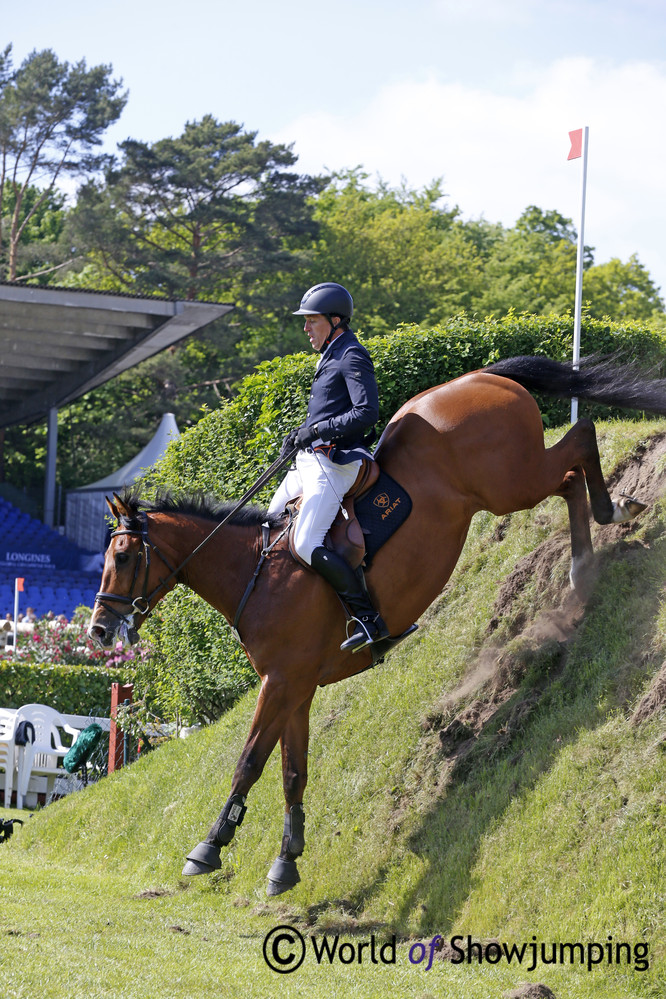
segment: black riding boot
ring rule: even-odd
[[[333,588],[350,610],[356,623],[354,631],[341,645],[341,649],[347,651],[356,651],[370,644],[381,640],[389,636],[389,632],[384,622],[372,604],[364,584],[362,573],[357,574],[342,556],[321,545],[313,550],[311,558],[311,565]]]

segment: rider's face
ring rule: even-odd
[[[320,314],[305,315],[304,330],[308,334],[312,348],[316,351],[320,351],[329,335],[331,331],[331,326],[327,317]]]

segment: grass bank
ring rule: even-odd
[[[179,877],[184,853],[200,839],[224,802],[257,696],[254,690],[216,726],[160,749],[123,772],[38,813],[1,849],[0,981],[7,996],[183,996],[349,996],[496,997],[526,981],[546,983],[558,999],[657,997],[665,993],[664,959],[666,767],[666,716],[659,703],[639,725],[633,712],[666,658],[666,517],[663,452],[649,440],[666,432],[663,422],[639,425],[612,422],[601,427],[603,464],[620,489],[651,495],[651,506],[635,524],[596,529],[596,577],[585,607],[567,597],[566,507],[558,499],[505,519],[477,516],[455,575],[414,636],[372,672],[318,692],[313,708],[302,883],[285,897],[266,900],[265,876],[280,847],[283,805],[278,754],[274,754],[250,799],[247,817],[216,875],[184,884]],[[523,963],[490,960],[456,963],[457,952],[445,947],[426,971],[428,942],[436,935],[527,947]],[[306,958],[296,973],[279,975],[268,967],[261,952],[264,936],[281,922],[299,929],[306,941]],[[530,970],[530,946],[580,943],[585,959],[603,947],[603,959],[589,969],[573,948]],[[311,942],[338,935],[348,962],[317,963]],[[374,933],[376,949],[395,940],[395,962],[372,961],[369,945]],[[644,944],[649,968],[639,970]]]

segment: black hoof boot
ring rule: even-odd
[[[182,874],[186,876],[193,876],[203,874],[209,874],[221,867],[220,853],[220,849],[217,847],[205,842],[200,842],[191,852],[187,857],[187,862],[183,869]]]
[[[209,839],[199,843],[187,857],[187,862],[182,873],[186,876],[192,876],[202,874],[209,874],[221,867],[220,852],[220,847],[228,845],[231,841],[237,828],[241,825],[246,812],[245,797],[239,794],[232,794],[228,800],[221,814],[209,833]]]
[[[300,878],[295,861],[279,857],[274,862],[268,874],[267,896],[277,896],[291,889],[300,882]]]
[[[305,844],[304,832],[305,816],[302,804],[293,804],[285,816],[281,855],[275,860],[268,875],[267,895],[272,896],[279,895],[289,890],[299,883],[300,877],[297,869],[296,860],[303,852]]]

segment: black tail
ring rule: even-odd
[[[619,364],[612,359],[595,357],[581,358],[579,370],[574,369],[573,362],[558,362],[545,357],[529,356],[520,356],[502,360],[485,368],[486,371],[510,378],[530,390],[567,398],[575,397],[617,407],[640,410],[655,414],[666,415],[666,379],[652,378],[647,372],[632,364]]]

